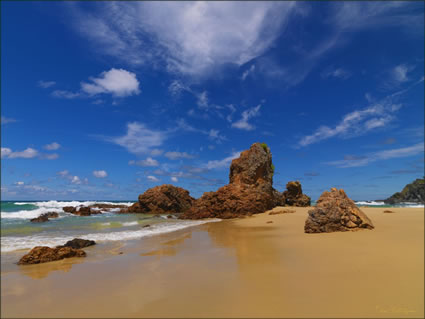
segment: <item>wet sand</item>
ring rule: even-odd
[[[258,317],[311,317],[424,318],[424,208],[391,208],[393,214],[383,213],[384,208],[361,208],[374,222],[376,229],[353,232],[322,234],[305,234],[303,230],[308,208],[295,208],[295,213],[271,215],[264,213],[248,218],[211,223],[120,245],[119,243],[93,246],[86,249],[89,257],[82,259],[72,259],[38,265],[18,266],[11,264],[2,267],[1,284],[1,317],[7,317]]]

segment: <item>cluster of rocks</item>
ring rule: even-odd
[[[138,197],[138,201],[134,205],[121,209],[119,213],[176,214],[182,219],[223,218],[231,218],[250,215],[264,212],[277,206],[310,206],[310,198],[302,193],[301,183],[297,182],[288,182],[287,190],[282,193],[273,188],[273,181],[274,167],[272,163],[272,155],[267,145],[258,143],[254,143],[249,149],[241,153],[239,158],[233,160],[230,167],[229,184],[224,186],[213,192],[206,192],[198,199],[192,198],[187,190],[171,185],[162,185],[149,189]]]
[[[60,260],[65,258],[78,257],[86,257],[86,252],[81,249],[95,244],[95,242],[91,240],[87,240],[76,238],[63,245],[53,248],[45,246],[37,246],[32,249],[19,260],[18,265],[36,264],[54,261]]]
[[[346,194],[343,189],[337,190],[336,188],[332,188],[330,192],[324,191],[318,200],[314,209],[308,211],[309,215],[305,223],[304,229],[306,233],[314,233],[357,230],[362,228],[373,229],[374,227],[371,221],[356,205]]]
[[[90,216],[96,214],[100,214],[103,212],[99,209],[97,209],[93,207],[86,207],[82,206],[80,207],[66,206],[62,208],[64,212],[70,213],[79,216]]]
[[[36,223],[45,222],[49,221],[49,218],[58,218],[59,216],[60,215],[56,212],[50,212],[42,214],[35,218],[30,219],[31,222]]]

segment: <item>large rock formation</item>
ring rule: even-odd
[[[425,183],[424,179],[416,179],[415,181],[405,186],[401,192],[397,192],[383,202],[392,205],[404,202],[412,202],[425,204]]]
[[[42,263],[59,260],[66,258],[77,257],[85,257],[86,253],[80,249],[74,249],[70,247],[62,247],[52,248],[45,246],[36,246],[28,253],[21,258],[18,263],[19,265],[32,264],[37,264]]]
[[[304,194],[303,194],[301,185],[299,181],[289,181],[286,186],[287,190],[284,191],[281,196],[281,202],[284,204],[281,206],[292,206],[305,207],[310,206],[311,202],[311,201],[310,197]]]
[[[167,214],[182,213],[187,211],[191,207],[194,200],[185,189],[166,184],[166,185],[157,186],[147,190],[144,194],[139,195],[138,202],[127,208],[122,209],[119,213],[135,213],[158,214]]]
[[[373,229],[374,227],[371,221],[355,204],[345,193],[343,189],[337,190],[336,188],[332,188],[330,192],[324,191],[313,209],[308,212],[309,215],[305,223],[305,227],[304,228],[306,233],[316,233],[325,232],[346,231],[355,230],[362,228]]]
[[[230,167],[229,184],[220,188],[215,192],[206,192],[193,204],[192,208],[182,215],[180,218],[187,219],[216,218],[230,218],[259,213],[264,212],[276,206],[275,191],[272,186],[274,169],[272,163],[272,155],[269,148],[265,144],[255,143],[247,150],[241,153],[239,158],[233,160]]]

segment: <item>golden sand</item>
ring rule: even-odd
[[[249,218],[213,223],[143,239],[139,242],[123,245],[98,245],[87,249],[88,257],[84,259],[72,259],[38,265],[8,267],[6,271],[2,268],[1,285],[1,317],[236,317],[323,317],[424,318],[424,210],[420,208],[391,208],[394,214],[386,214],[382,208],[361,208],[374,222],[376,229],[353,232],[322,234],[305,234],[303,230],[308,208],[295,208],[295,214],[260,214]]]

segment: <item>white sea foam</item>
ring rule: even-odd
[[[94,240],[99,242],[106,241],[112,241],[129,240],[142,238],[175,231],[190,227],[212,222],[217,222],[221,219],[212,219],[208,220],[186,221],[156,224],[150,227],[132,231],[101,232],[97,233],[91,233],[83,235],[78,235],[79,238]],[[1,244],[1,252],[7,252],[22,249],[29,249],[38,246],[48,246],[53,247],[59,245],[65,244],[68,240],[72,240],[76,236],[51,237],[43,235],[33,235],[35,236],[17,237],[8,236],[2,237]]]
[[[13,203],[16,205],[22,205],[31,204],[39,207],[58,208],[62,208],[66,206],[89,206],[95,204],[102,204],[123,205],[130,206],[135,203],[131,202],[117,202],[95,201],[62,201],[50,200],[52,201],[34,202],[26,202],[28,203],[21,202]]]
[[[381,206],[386,204],[384,202],[368,201],[359,201],[355,202],[356,205],[360,205],[377,206]]]
[[[47,212],[63,212],[62,208],[66,206],[87,206],[95,204],[106,204],[123,205],[130,206],[134,203],[130,202],[116,202],[88,201],[59,201],[51,200],[53,201],[35,202],[15,202],[14,205],[34,205],[39,207],[38,209],[30,210],[22,210],[15,212],[1,212],[1,218],[10,219],[26,219],[38,217],[40,215]],[[115,212],[121,210],[118,208],[109,209],[109,212]],[[65,214],[66,216],[71,214]]]
[[[59,217],[63,217],[64,215],[61,216],[60,213],[63,213],[62,209],[58,208],[46,208],[42,207],[37,209],[31,210],[23,210],[15,212],[1,212],[1,218],[4,219],[28,219],[35,218],[42,214],[49,212],[55,212],[59,213]]]
[[[136,221],[131,221],[133,222],[125,222],[121,224],[124,226],[132,226],[140,224]]]
[[[419,204],[412,202],[404,202],[397,204],[391,205],[387,204],[382,201],[359,201],[355,202],[356,205],[369,206],[389,206],[394,207],[413,208],[423,208],[424,206],[423,204]]]

